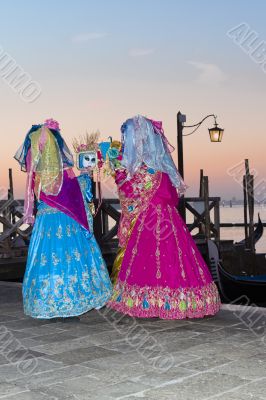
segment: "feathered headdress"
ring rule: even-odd
[[[100,131],[90,133],[90,135],[87,131],[86,134],[82,136],[81,134],[79,138],[74,138],[72,142],[73,147],[75,152],[77,156],[77,166],[79,169],[83,169],[79,167],[79,161],[80,157],[79,156],[87,152],[95,152],[96,157],[97,161],[96,160],[96,165],[93,169],[99,170],[103,165],[103,157],[98,141],[99,143]]]
[[[74,139],[72,143],[73,145],[74,151],[77,153],[85,151],[97,151],[98,149],[98,143],[100,135],[100,131],[95,131],[97,132],[92,132],[90,135],[87,131],[85,135],[79,137],[79,139],[75,138]]]

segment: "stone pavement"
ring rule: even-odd
[[[125,399],[196,400],[218,399],[229,400],[255,400],[266,399],[266,351],[264,338],[266,310],[246,307],[224,305],[221,311],[216,317],[189,321],[162,321],[157,319],[135,320],[104,310],[90,312],[77,321],[37,321],[23,316],[19,284],[0,283],[0,399],[21,400],[99,400]]]

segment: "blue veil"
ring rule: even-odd
[[[42,125],[38,124],[40,125],[33,125],[27,134],[23,143],[20,147],[16,153],[14,157],[19,163],[22,171],[26,172],[26,162],[27,154],[31,146],[31,134],[36,131],[42,127]],[[49,129],[53,134],[55,137],[61,153],[64,168],[70,167],[74,167],[74,162],[72,154],[63,138],[58,130],[53,129],[49,128]]]

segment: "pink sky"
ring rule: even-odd
[[[225,198],[242,197],[241,187],[227,174],[227,169],[247,158],[258,173],[257,180],[266,179],[265,144],[265,100],[266,74],[258,63],[228,36],[227,32],[244,21],[256,32],[260,41],[266,40],[265,22],[255,11],[255,7],[239,0],[221,3],[189,1],[142,1],[141,14],[133,2],[124,2],[119,0],[92,2],[77,1],[67,6],[62,1],[54,2],[48,0],[43,3],[30,1],[26,4],[16,1],[16,7],[7,4],[2,7],[1,46],[41,87],[41,95],[33,103],[25,103],[15,91],[0,77],[1,136],[0,159],[0,186],[7,188],[8,167],[13,168],[16,197],[23,197],[25,178],[13,156],[31,125],[52,117],[59,121],[66,141],[71,144],[72,138],[81,134],[99,129],[103,140],[111,135],[119,139],[121,125],[124,120],[136,114],[142,114],[154,119],[163,121],[165,132],[172,144],[176,146],[176,114],[179,110],[187,116],[187,124],[196,123],[209,113],[217,114],[219,125],[225,129],[224,140],[219,144],[210,144],[207,128],[212,126],[212,120],[207,120],[194,135],[184,139],[185,179],[189,186],[188,195],[196,195],[198,191],[200,167],[210,177],[210,194]],[[184,16],[177,25],[177,12]],[[45,21],[45,26],[39,22],[39,14]]]

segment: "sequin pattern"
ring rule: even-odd
[[[75,221],[65,214],[50,207],[44,203],[40,202],[30,244],[27,265],[23,285],[23,298],[25,314],[37,318],[69,317],[82,314],[93,308],[99,308],[105,305],[112,295],[112,287],[107,269],[96,241],[92,232],[88,232]],[[86,189],[87,177],[79,177],[83,184],[83,190]],[[92,226],[92,219],[86,206],[87,215]]]

